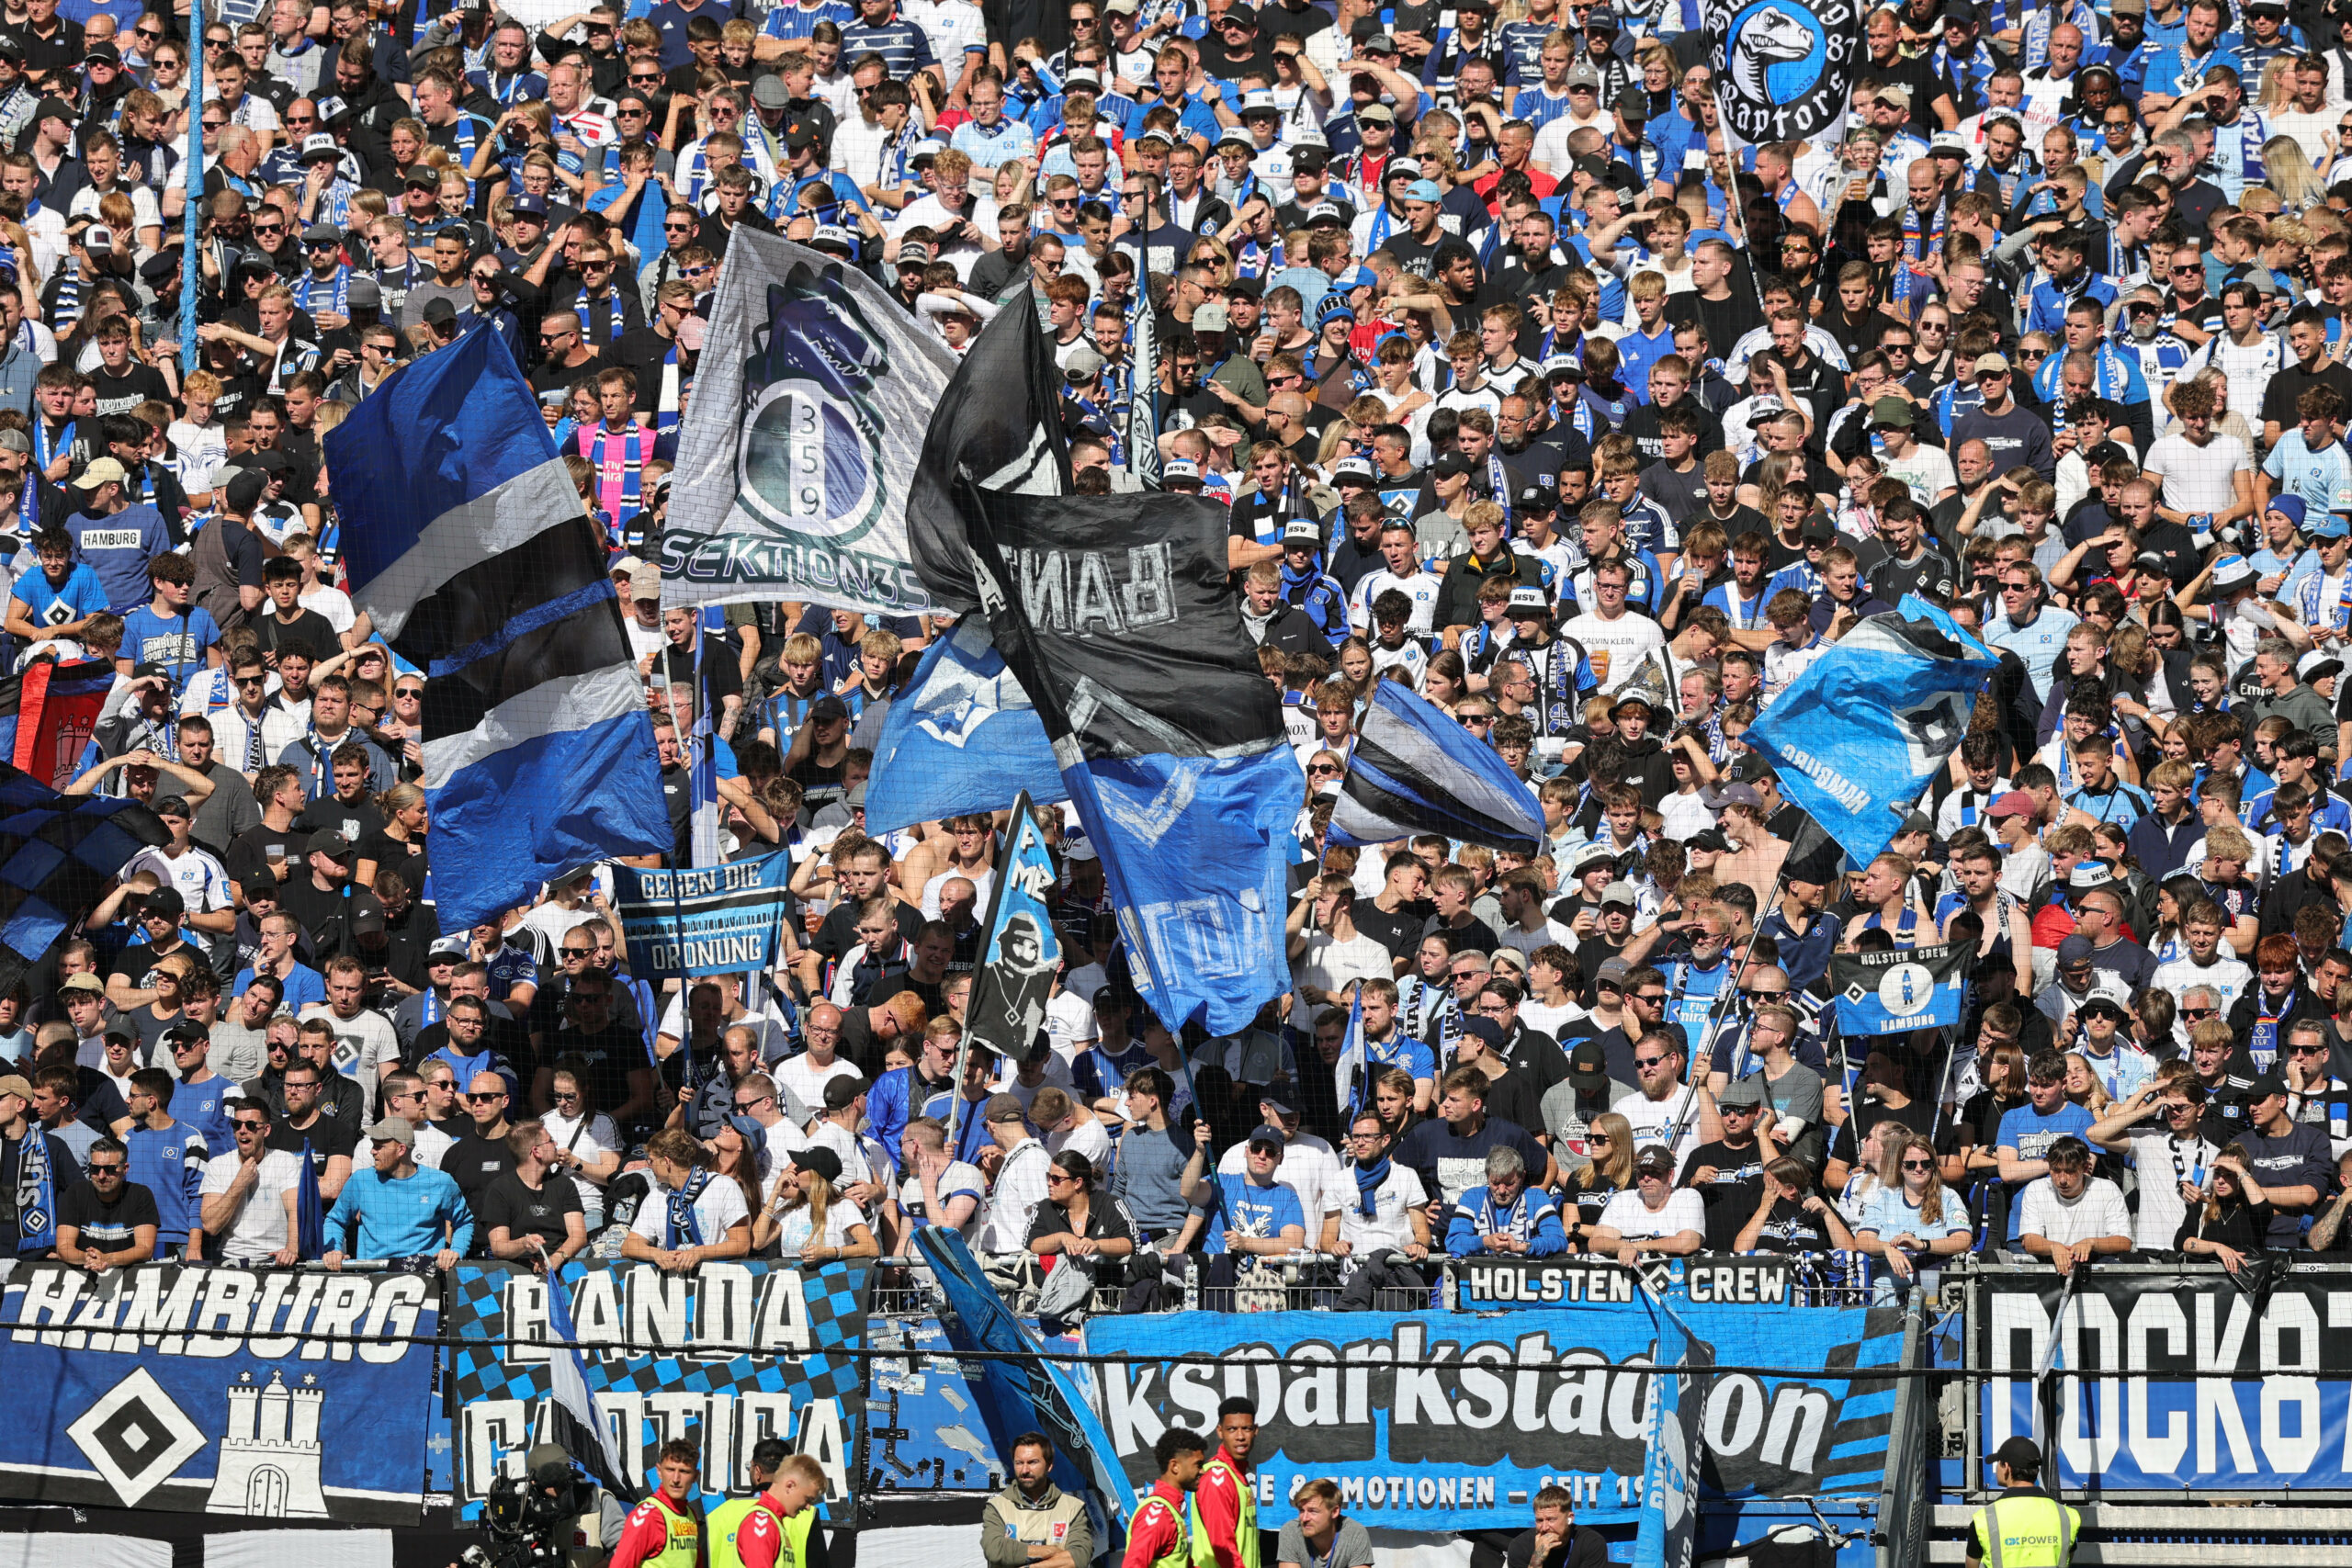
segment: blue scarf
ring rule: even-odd
[[[348,288],[351,273],[348,267],[339,267],[332,278],[323,280],[307,272],[294,288],[296,305],[305,312],[316,313],[317,302],[323,293],[329,301],[327,308],[335,314],[347,316]]]
[[[683,1247],[698,1247],[705,1244],[695,1208],[695,1201],[713,1178],[711,1170],[695,1169],[683,1187],[666,1197],[665,1250],[673,1250]]]
[[[609,306],[608,318],[608,338],[616,343],[625,330],[625,315],[620,296],[616,292],[608,292],[606,299]],[[579,293],[575,308],[584,333],[593,321],[591,296],[583,287]]]
[[[1357,1161],[1353,1172],[1360,1194],[1359,1213],[1366,1219],[1376,1218],[1376,1191],[1387,1179],[1391,1170],[1391,1159],[1385,1156],[1371,1166]]]
[[[30,1121],[24,1142],[15,1197],[19,1234],[18,1253],[38,1256],[52,1248],[56,1239],[55,1173],[51,1167],[46,1133],[38,1121]]]

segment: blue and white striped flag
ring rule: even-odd
[[[552,876],[612,855],[669,852],[673,844],[644,696],[617,605],[602,532],[586,514],[519,368],[497,334],[479,329],[393,374],[324,443],[340,505],[352,597],[403,657],[428,674],[424,707],[425,781],[436,848],[435,886],[444,927],[459,930],[526,901]]]
[[[1513,774],[1499,754],[1430,704],[1394,681],[1375,682],[1333,814],[1327,841],[1340,846],[1379,845],[1420,833],[1436,833],[1458,841],[1534,852],[1544,836],[1542,807],[1532,786]]]
[[[571,1284],[585,1275],[585,1269],[575,1262],[552,1272],[545,1279],[548,1337],[562,1344],[548,1355],[550,1398],[546,1413],[545,1439],[560,1444],[575,1461],[607,1489],[631,1506],[642,1497],[642,1488],[632,1465],[624,1461],[612,1427],[596,1408],[588,1383],[569,1294]]]

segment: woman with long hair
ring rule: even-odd
[[[2299,219],[2303,212],[2326,204],[2326,184],[2291,136],[2280,135],[2267,140],[2262,148],[2266,170],[2265,185],[2279,196],[2283,209],[2290,219]]]
[[[1591,1119],[1585,1137],[1588,1161],[1566,1179],[1562,1190],[1563,1205],[1574,1204],[1579,1224],[1589,1227],[1599,1224],[1611,1198],[1634,1186],[1634,1135],[1629,1120],[1618,1111],[1604,1111]]]
[[[807,1263],[831,1262],[845,1258],[879,1256],[879,1247],[861,1213],[835,1189],[842,1169],[838,1156],[827,1147],[812,1146],[791,1155],[791,1164],[776,1177],[771,1199],[753,1224],[752,1240],[763,1252],[772,1241],[780,1256],[796,1257]]]
[[[2110,1100],[2096,1070],[2081,1051],[2071,1051],[2064,1054],[2065,1092],[2068,1102],[2079,1106],[2089,1112],[2096,1121],[2107,1115]]]
[[[2176,1238],[2176,1247],[2186,1255],[2217,1258],[2232,1276],[2238,1273],[2246,1255],[2266,1250],[2271,1206],[2267,1194],[2250,1171],[2247,1152],[2242,1143],[2233,1141],[2224,1147],[2209,1172],[2202,1202],[2189,1208]]]
[[[1880,1255],[1897,1280],[1907,1281],[1938,1260],[1966,1250],[1974,1238],[1972,1220],[1959,1195],[1944,1189],[1932,1141],[1906,1128],[1895,1127],[1884,1138],[1899,1180],[1876,1191],[1855,1227],[1855,1245],[1858,1250]]]

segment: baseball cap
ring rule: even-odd
[[[1355,117],[1359,123],[1368,122],[1388,124],[1394,124],[1395,114],[1385,104],[1373,103],[1355,111]],[[1386,51],[1393,52],[1393,40],[1389,40],[1392,48]],[[1370,49],[1370,39],[1363,48]]]
[[[1556,512],[1559,504],[1559,497],[1555,489],[1543,485],[1528,485],[1521,488],[1513,498],[1513,506],[1519,513],[1544,514]]]
[[[1610,883],[1603,890],[1598,903],[1603,907],[1612,904],[1621,904],[1632,908],[1637,905],[1637,897],[1631,883],[1622,880]]]
[[[1595,985],[1621,989],[1632,967],[1623,957],[1612,957],[1603,961],[1595,975]]]
[[[2096,950],[2089,938],[2079,933],[2073,933],[2062,940],[2056,950],[2056,962],[2062,967],[2073,967],[2090,964]]]
[[[1986,814],[1991,819],[2013,816],[2032,817],[2038,812],[2038,806],[2031,795],[2022,791],[2011,790],[2000,795],[1987,809]]]
[[[1376,475],[1369,460],[1361,457],[1352,457],[1340,459],[1333,468],[1332,478],[1335,486],[1352,480],[1369,486],[1374,482]]]
[[[1676,1171],[1677,1162],[1671,1151],[1663,1145],[1654,1144],[1643,1147],[1635,1156],[1634,1167],[1636,1175],[1658,1176],[1671,1179]]]
[[[1552,611],[1540,586],[1521,585],[1512,587],[1506,607],[1506,615],[1511,616],[1532,615],[1547,618]]]
[[[863,1076],[853,1073],[835,1077],[826,1086],[823,1096],[825,1110],[833,1111],[846,1108],[854,1102],[858,1096],[865,1092],[867,1087]]]
[[[365,1135],[371,1142],[392,1142],[412,1148],[415,1141],[415,1131],[406,1119],[396,1117],[386,1117],[367,1127]]]
[[[1913,425],[1915,416],[1912,403],[1899,397],[1883,397],[1876,400],[1871,406],[1871,423],[1878,425],[1908,428]]]
[[[1286,524],[1283,532],[1283,544],[1302,543],[1319,548],[1322,538],[1321,527],[1309,518],[1295,518]]]
[[[403,184],[438,190],[439,183],[439,173],[428,164],[418,164],[410,165],[403,174]]]
[[[985,1107],[985,1122],[995,1124],[1026,1121],[1026,1112],[1021,1101],[1012,1094],[1001,1093],[989,1097]]]
[[[1569,1057],[1567,1078],[1577,1088],[1589,1092],[1608,1082],[1607,1058],[1605,1051],[1597,1041],[1589,1039],[1576,1046]]]
[[[2352,525],[2342,513],[2331,513],[2310,524],[2305,531],[2313,538],[2341,538],[2352,536]]]
[[[1439,456],[1432,465],[1431,471],[1434,476],[1447,478],[1466,477],[1474,471],[1473,464],[1466,456],[1457,451],[1449,451]]]
[[[1991,374],[2007,374],[2011,367],[2008,361],[2002,354],[1989,353],[1978,356],[1973,364],[1972,374],[1977,376]]]
[[[305,853],[322,853],[334,857],[349,852],[352,847],[349,840],[341,832],[329,829],[311,834],[305,846]]]
[[[1564,85],[1569,88],[1583,86],[1597,88],[1601,84],[1598,70],[1587,61],[1579,61],[1568,70],[1564,79]]]
[[[356,933],[368,934],[379,933],[387,930],[386,912],[381,903],[371,894],[361,893],[353,895],[348,907],[351,930]]]
[[[110,457],[102,457],[92,462],[74,482],[75,489],[94,490],[107,482],[122,483],[127,479],[126,471],[118,460]]]
[[[533,217],[544,220],[548,213],[548,202],[544,195],[526,191],[514,197],[512,204],[513,214],[515,218]]]
[[[1433,203],[1442,202],[1444,193],[1435,182],[1423,178],[1414,180],[1408,185],[1403,194],[1406,199]]]
[[[2285,1095],[2290,1090],[2283,1076],[2275,1069],[2259,1074],[2246,1091],[2249,1100],[2257,1101],[2270,1097]]]
[[[1163,465],[1161,478],[1163,487],[1182,483],[1197,486],[1203,481],[1198,464],[1189,459],[1171,459]]]
[[[1997,1462],[2008,1465],[2013,1471],[2039,1471],[2041,1458],[2039,1447],[2030,1439],[2021,1435],[2009,1437],[1996,1449],[1993,1457]],[[2115,9],[2122,10],[2127,3],[2139,7],[2144,0],[2116,0]]]
[[[332,135],[321,132],[306,136],[301,144],[300,157],[303,163],[321,159],[340,160],[341,149]]]
[[[795,1168],[818,1174],[830,1184],[839,1183],[842,1173],[840,1157],[832,1149],[820,1145],[812,1145],[790,1154],[789,1162]]]
[[[96,976],[85,972],[76,974],[66,978],[59,987],[60,995],[71,992],[86,992],[103,994],[104,987]]]
[[[810,722],[838,722],[849,717],[847,707],[837,695],[829,694],[816,699],[809,708],[808,717]]]
[[[1605,863],[1614,866],[1618,859],[1617,855],[1604,845],[1597,842],[1588,844],[1578,852],[1574,863],[1574,871],[1578,874],[1591,866]]]
[[[1285,1141],[1282,1131],[1262,1123],[1251,1130],[1246,1141],[1250,1146],[1267,1147],[1279,1151],[1285,1147]]]

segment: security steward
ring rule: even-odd
[[[821,1468],[812,1457],[791,1454],[785,1441],[771,1437],[755,1443],[747,1463],[755,1488],[751,1497],[729,1499],[707,1514],[707,1568],[827,1568],[828,1558],[823,1536],[813,1529],[825,1484]]]
[[[1994,1455],[1994,1474],[2003,1492],[1974,1514],[1965,1559],[1968,1568],[2064,1568],[2070,1563],[2080,1529],[2080,1512],[2058,1500],[2036,1483],[2042,1458],[2036,1444],[2022,1436],[2011,1436]]]
[[[980,1542],[982,1561],[989,1568],[1087,1568],[1092,1558],[1091,1530],[1083,1501],[1061,1491],[1050,1480],[1056,1452],[1048,1438],[1034,1430],[1016,1438],[1012,1450],[1013,1483],[990,1499],[983,1511]]]

